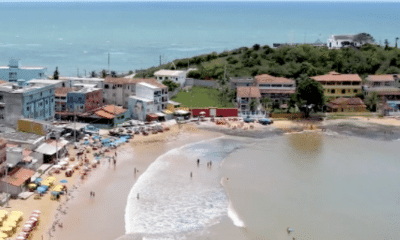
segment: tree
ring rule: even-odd
[[[378,100],[379,100],[379,96],[378,96],[377,92],[373,91],[374,92],[371,92],[368,96],[366,100],[366,102],[370,111],[375,112],[376,112]]]
[[[107,72],[104,68],[102,71],[102,78],[106,78],[107,74]]]
[[[313,108],[315,112],[316,111],[322,108],[325,102],[325,96],[324,98],[323,88],[321,84],[309,78],[306,79],[301,81],[297,89],[296,96],[296,101],[301,111],[304,112],[306,117],[309,117],[310,110]]]
[[[116,78],[117,76],[115,71],[111,71],[111,77]]]
[[[172,92],[176,89],[179,88],[180,84],[174,82],[170,80],[165,80],[161,82],[163,83],[161,84],[163,84],[168,87],[168,91],[171,92]]]
[[[389,50],[389,44],[390,44],[387,38],[386,40],[385,38],[384,42],[385,46],[385,50]]]
[[[199,79],[201,78],[201,74],[200,71],[196,70],[192,70],[194,71],[190,71],[187,76],[189,78]]]
[[[296,96],[296,94],[292,94],[291,93],[290,98],[288,102],[288,106],[287,113],[290,113],[291,108],[294,108],[296,105],[296,99],[297,101]]]
[[[97,75],[95,71],[92,71],[91,74],[92,79],[93,78],[97,77]]]
[[[58,80],[59,79],[59,75],[58,68],[57,66],[54,72],[53,77],[54,80]]]
[[[260,49],[260,45],[258,44],[254,44],[253,47],[254,50],[257,51]]]
[[[375,42],[375,40],[370,34],[366,33],[360,33],[356,35],[355,34],[354,40],[360,42],[361,44],[370,43],[370,44]]]
[[[261,103],[265,110],[269,108],[269,106],[272,101],[273,100],[267,97],[265,97],[261,99]]]
[[[354,96],[357,98],[361,98],[359,99],[364,100],[364,94],[362,93],[358,93]]]
[[[255,98],[252,98],[249,105],[250,105],[250,109],[251,111],[255,111],[259,103],[258,102]]]
[[[396,49],[397,47],[397,42],[399,39],[399,37],[396,37],[395,42],[396,40],[395,47]]]

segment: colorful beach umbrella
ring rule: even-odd
[[[7,238],[8,238],[8,234],[4,233],[5,232],[0,232],[0,238],[4,238],[2,239]]]
[[[61,183],[68,183],[68,181],[64,179],[59,182]]]

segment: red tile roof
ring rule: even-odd
[[[374,82],[389,81],[395,81],[393,75],[367,75],[369,76],[365,79],[368,81]]]
[[[350,81],[361,82],[362,80],[359,76],[358,74],[341,74],[334,72],[331,72],[325,75],[324,75],[309,77],[317,81]]]
[[[359,98],[337,98],[337,99],[330,101],[327,105],[331,107],[332,108],[337,107],[340,105],[345,105],[349,107],[366,107],[366,106],[363,101]]]
[[[260,89],[260,93],[270,93],[285,94],[294,94],[295,92],[294,88],[293,90],[285,89]]]
[[[10,172],[7,176],[2,179],[2,181],[10,184],[16,186],[20,186],[26,181],[33,176],[35,172],[31,170],[23,168],[20,168],[20,169]]]
[[[258,87],[237,87],[237,96],[241,98],[261,98],[261,96],[260,91]]]
[[[124,109],[121,107],[120,107],[113,105],[106,105],[101,108],[102,110],[111,114],[113,114],[118,115],[123,113],[126,112],[126,109]]]
[[[294,84],[295,82],[294,80],[281,77],[276,77],[266,74],[261,74],[263,75],[259,75],[255,76],[255,81],[258,83],[265,83],[288,84]]]
[[[77,90],[75,89],[77,88],[61,87],[63,88],[59,88],[55,89],[55,96],[67,96],[67,93],[70,92]]]
[[[108,113],[102,110],[98,110],[100,111],[96,111],[94,114],[100,117],[110,119],[114,119],[115,117],[115,115],[111,114]]]

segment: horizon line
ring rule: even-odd
[[[213,0],[215,1],[207,0],[193,0],[195,1],[189,0],[138,0],[134,1],[130,0],[119,0],[115,1],[111,0],[63,0],[59,1],[49,0],[30,0],[2,1],[0,0],[0,3],[60,3],[154,3],[161,2],[180,3],[178,2],[185,3],[214,3],[221,2],[230,3],[228,2],[236,3],[240,2],[241,3],[264,3],[262,2],[269,3],[292,2],[301,3],[301,2],[306,3],[337,3],[341,2],[354,3],[400,3],[400,0],[383,0],[379,1],[375,0],[248,0],[250,1],[244,0]]]

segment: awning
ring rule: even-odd
[[[157,112],[159,113],[155,113],[160,117],[165,117],[165,114],[164,114],[160,112]]]
[[[163,110],[164,113],[169,115],[174,113],[172,112],[174,111],[167,110]]]
[[[182,104],[177,102],[170,100],[166,103],[171,104],[174,106],[177,106]]]
[[[52,142],[51,144],[47,143],[44,143],[41,145],[36,149],[35,148],[35,152],[41,153],[47,155],[52,155],[56,154],[56,152],[63,148],[69,142],[65,140],[59,140],[57,143],[57,149],[56,148],[55,144]]]
[[[149,113],[151,114],[147,114],[147,117],[154,118],[158,118],[158,115],[154,113]]]
[[[179,110],[175,111],[175,114],[180,115],[186,115],[191,114],[187,111],[182,110]]]

